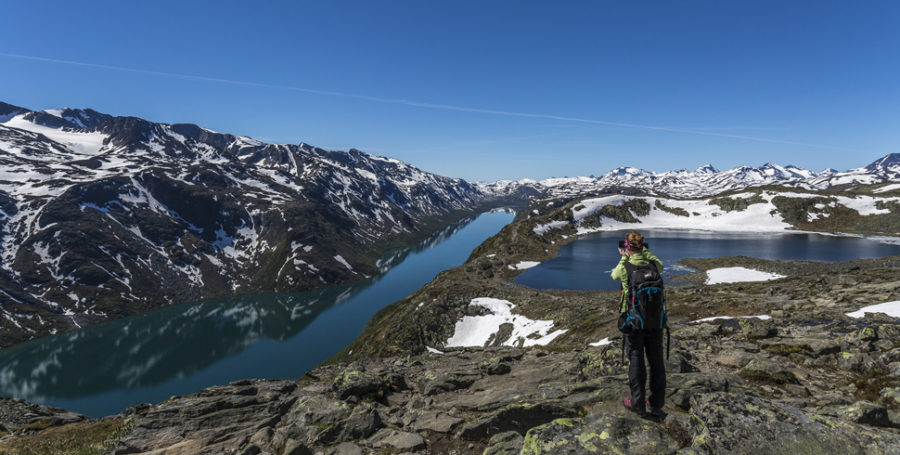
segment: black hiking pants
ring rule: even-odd
[[[650,406],[654,408],[662,408],[665,401],[666,379],[663,352],[663,329],[648,329],[646,330],[636,330],[624,335],[627,353],[630,363],[628,372],[632,406],[638,409],[645,408],[645,386],[647,379],[647,371],[644,360],[645,355],[649,365],[650,375],[649,387],[650,391],[649,400]]]

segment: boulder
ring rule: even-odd
[[[346,399],[351,396],[355,396],[361,398],[369,398],[380,400],[389,389],[389,385],[385,379],[376,375],[362,371],[348,368],[335,377],[332,383],[332,387],[337,397],[342,400]]]
[[[740,375],[747,379],[779,384],[788,383],[797,383],[797,376],[791,371],[790,367],[781,362],[772,359],[760,358],[756,358],[751,361],[740,371]]]
[[[752,340],[769,338],[774,336],[777,334],[777,330],[771,320],[763,320],[756,318],[745,318],[738,321],[742,334],[748,339]]]

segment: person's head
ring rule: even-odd
[[[644,239],[642,235],[635,231],[631,231],[626,236],[626,250],[630,252],[638,252],[644,250]]]

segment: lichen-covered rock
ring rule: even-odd
[[[495,412],[485,415],[465,424],[460,433],[460,437],[467,440],[481,440],[492,435],[508,431],[519,431],[523,432],[534,426],[559,418],[577,416],[582,410],[577,404],[564,400],[548,400],[540,402],[516,404],[508,406]]]
[[[348,368],[333,379],[332,386],[337,397],[342,400],[352,396],[356,396],[362,398],[367,398],[380,399],[390,387],[388,382],[383,378],[367,372]]]
[[[889,403],[892,402],[896,405],[900,405],[900,387],[889,387],[881,390],[879,394],[882,399]]]
[[[777,334],[777,330],[770,320],[762,320],[755,318],[739,319],[739,325],[744,336],[749,339],[763,339],[772,337]]]
[[[852,372],[865,373],[871,370],[874,363],[868,354],[861,352],[841,352],[837,354],[837,366],[843,370]]]
[[[892,426],[886,408],[867,401],[859,401],[850,406],[843,408],[839,414],[841,418],[851,422],[875,426],[888,427]]]
[[[819,416],[810,416],[794,407],[750,395],[737,395],[719,392],[694,396],[691,409],[691,419],[694,435],[691,446],[713,453],[752,454],[763,453],[808,454],[841,453],[889,453],[900,454],[900,440],[895,433]]]
[[[841,340],[852,345],[857,345],[860,343],[870,341],[874,341],[878,339],[878,335],[875,329],[871,327],[866,327],[856,330],[846,335]]]
[[[610,345],[599,348],[590,348],[581,353],[578,359],[580,366],[580,377],[586,379],[619,374],[625,371],[625,365],[622,360],[621,348]]]
[[[525,435],[521,455],[548,455],[605,454],[609,453],[628,454],[657,454],[674,453],[678,448],[678,444],[670,437],[662,426],[654,422],[639,418],[605,415],[596,417],[572,419],[557,419],[549,423],[533,428]]]
[[[797,376],[792,372],[789,366],[779,361],[773,359],[759,358],[754,358],[740,371],[740,375],[745,378],[752,380],[781,384],[788,383],[797,383]]]

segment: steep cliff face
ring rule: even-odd
[[[0,346],[172,303],[235,293],[304,290],[359,280],[378,273],[376,259],[385,249],[421,239],[447,222],[472,212],[495,199],[464,181],[427,173],[396,160],[369,155],[358,151],[333,152],[306,145],[267,144],[250,138],[217,133],[194,125],[155,123],[132,117],[115,117],[90,110],[61,109],[36,112],[5,104],[0,107],[0,213]]]

